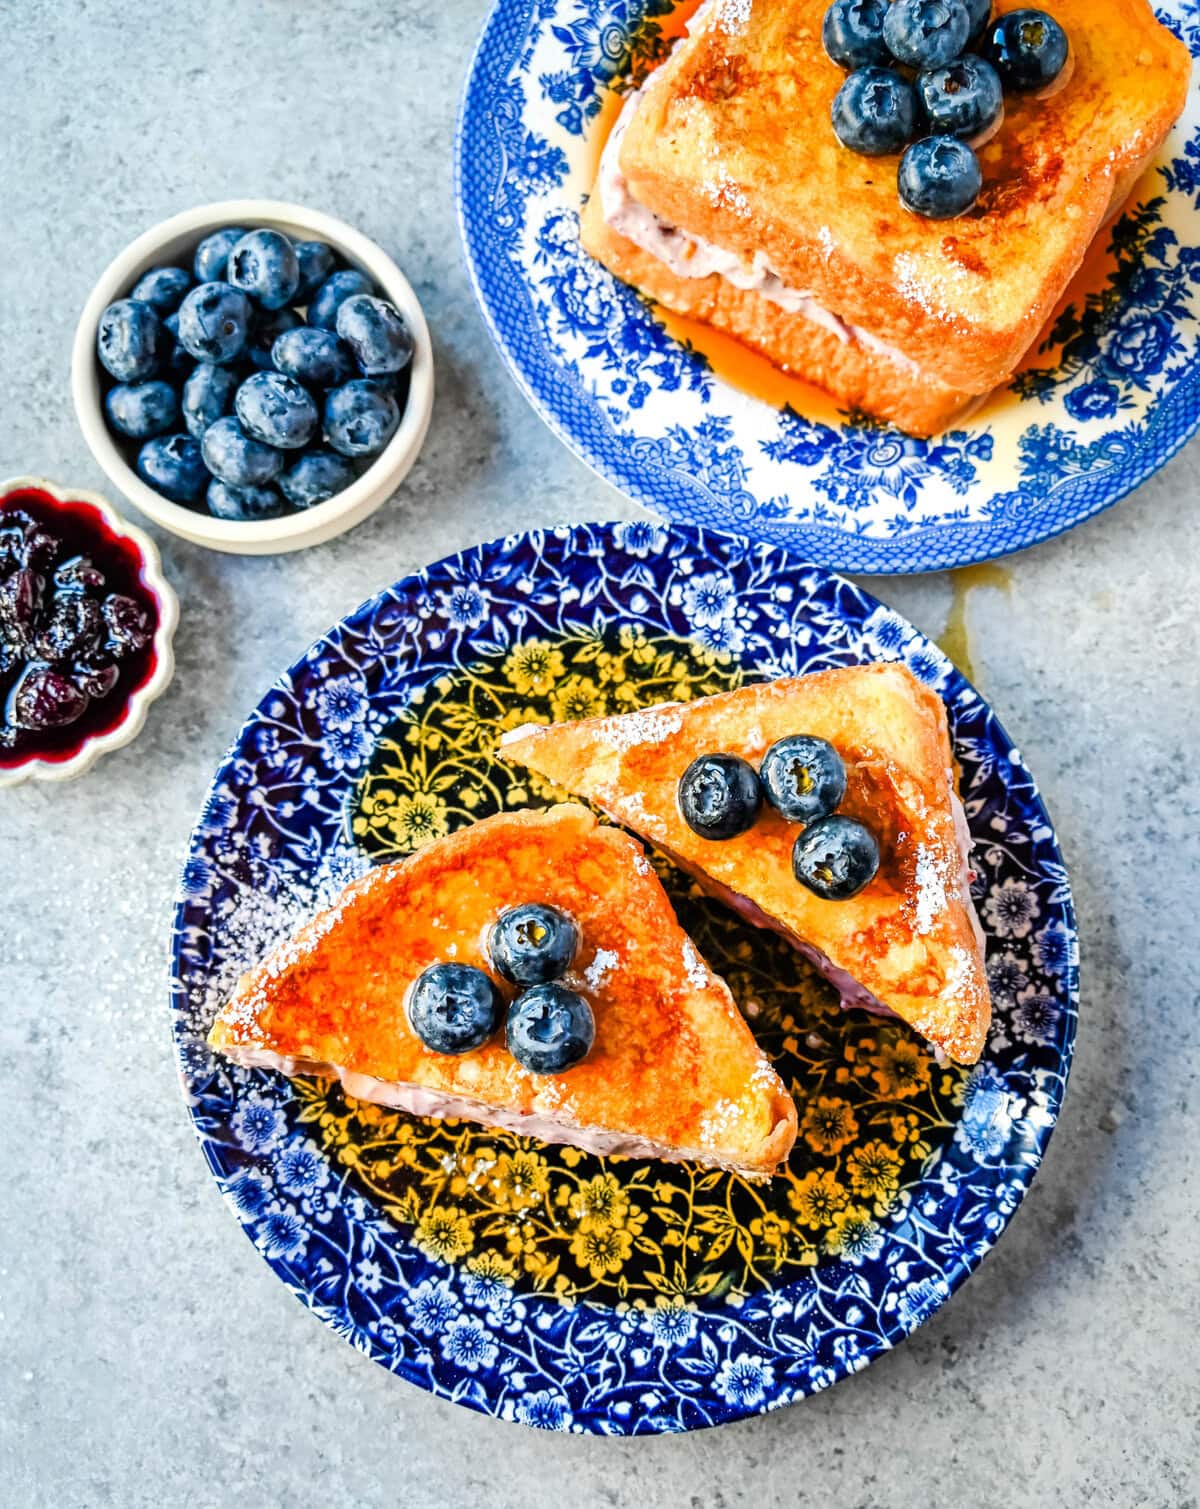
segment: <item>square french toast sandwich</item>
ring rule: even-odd
[[[1042,330],[1094,238],[1121,206],[1183,109],[1191,71],[1189,51],[1158,22],[1146,0],[1052,0],[1047,9],[1069,39],[1070,55],[1052,92],[1006,94],[1003,117],[990,140],[975,143],[983,185],[973,209],[950,219],[926,219],[905,209],[897,196],[896,158],[861,156],[841,145],[831,125],[831,105],[846,76],[823,49],[822,26],[828,0],[708,0],[670,56],[629,99],[609,139],[582,220],[582,245],[611,271],[669,309],[704,321],[830,392],[839,403],[920,435],[933,434],[1008,378]],[[996,18],[1018,8],[1011,0],[998,0]]]

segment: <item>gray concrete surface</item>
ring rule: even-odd
[[[356,223],[400,258],[426,304],[437,348],[440,393],[427,450],[401,495],[355,534],[302,557],[238,561],[162,538],[167,567],[184,601],[178,677],[137,744],[71,786],[0,794],[0,1503],[7,1505],[402,1505],[409,1509],[665,1506],[1195,1505],[1200,1444],[1194,1334],[1200,1318],[1195,850],[1200,448],[1192,446],[1125,504],[1085,528],[1014,559],[1011,596],[980,589],[969,610],[977,672],[1040,779],[1072,866],[1083,936],[1084,994],[1076,1071],[1047,1165],[1009,1233],[967,1287],[909,1343],[826,1395],[784,1413],[688,1438],[621,1443],[544,1437],[428,1399],[360,1357],[287,1297],[220,1203],[188,1130],[169,1051],[164,983],[169,904],[183,844],[217,758],[258,693],[314,636],[382,583],[444,553],[518,527],[635,512],[564,450],[526,407],[490,346],[459,260],[450,188],[454,104],[485,0],[149,4],[101,0],[30,0],[0,6],[0,120],[5,222],[0,274],[0,475],[27,470],[103,487],[73,421],[66,381],[74,316],[98,270],[138,230],[197,201],[259,193],[310,202]],[[871,583],[935,635],[951,600],[949,577]]]

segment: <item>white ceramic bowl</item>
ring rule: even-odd
[[[432,348],[423,312],[410,284],[393,261],[368,238],[344,223],[322,213],[283,202],[249,199],[206,205],[168,219],[137,238],[106,269],[86,302],[76,331],[72,360],[72,392],[80,426],[96,460],[120,492],[160,526],[195,543],[233,553],[262,554],[289,551],[320,543],[348,530],[372,513],[395,491],[417,457],[429,425],[434,387]],[[296,239],[320,239],[332,246],[348,263],[361,269],[404,317],[415,339],[408,399],[399,427],[384,451],[348,489],[309,509],[260,523],[222,520],[173,502],[147,485],[128,463],[105,422],[102,407],[101,371],[95,352],[96,328],[105,306],[126,295],[143,272],[158,264],[190,266],[195,246],[208,234],[227,225],[278,229]]]
[[[141,530],[127,523],[103,497],[85,489],[64,489],[43,478],[25,476],[0,481],[0,498],[26,489],[41,492],[60,504],[82,503],[96,512],[112,534],[132,543],[141,559],[139,580],[156,601],[157,623],[154,639],[155,667],[149,679],[132,694],[120,723],[100,733],[86,737],[77,752],[68,758],[57,760],[33,756],[18,765],[0,768],[0,788],[16,785],[28,780],[63,781],[83,774],[102,755],[129,744],[143,726],[149,706],[166,689],[174,673],[173,640],[179,617],[178,599],[163,575],[159,553],[153,541]]]

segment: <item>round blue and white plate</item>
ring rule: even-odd
[[[456,150],[456,192],[466,259],[489,328],[517,381],[541,416],[580,457],[622,491],[671,520],[730,529],[838,569],[889,574],[949,568],[1006,554],[1068,529],[1122,498],[1173,455],[1200,423],[1200,102],[1193,90],[1186,112],[1107,237],[1106,253],[1055,321],[1052,343],[973,418],[929,442],[854,422],[825,405],[777,408],[738,391],[714,375],[705,359],[669,334],[649,305],[580,250],[577,219],[597,162],[597,136],[612,122],[611,96],[641,59],[655,56],[676,0],[498,0],[486,24],[465,85]],[[1160,18],[1200,54],[1200,6],[1196,0],[1160,0]]]
[[[185,862],[173,939],[173,1021],[187,1105],[211,1171],[250,1240],[290,1290],[353,1345],[411,1383],[484,1412],[546,1428],[618,1434],[688,1430],[779,1407],[826,1387],[903,1339],[968,1277],[1003,1231],[1039,1166],[1063,1097],[1076,1023],[1076,933],[1067,876],[1033,778],[988,706],[932,643],[853,584],[773,548],[694,528],[631,523],[516,536],[451,557],[385,590],[325,634],[260,700],[216,773]],[[685,925],[744,1006],[757,1036],[797,1100],[801,1132],[787,1173],[764,1184],[691,1165],[600,1158],[466,1123],[417,1119],[348,1099],[338,1086],[235,1067],[208,1050],[205,1034],[239,976],[374,860],[401,855],[494,811],[553,803],[557,793],[493,754],[506,728],[700,696],[756,679],[882,659],[901,659],[946,700],[972,833],[995,1019],[983,1058],[973,1069],[937,1064],[906,1027],[839,1009],[835,993],[784,944],[702,897],[664,860],[654,860]]]

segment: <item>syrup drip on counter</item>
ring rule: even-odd
[[[1011,590],[1012,576],[1010,571],[996,563],[986,562],[956,570],[950,574],[952,598],[943,629],[937,643],[969,681],[975,683],[975,669],[971,647],[967,617],[968,602],[972,592],[981,587],[995,588],[1008,595]]]

